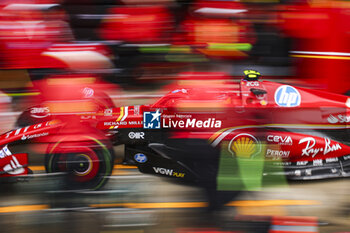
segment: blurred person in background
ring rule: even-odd
[[[113,48],[114,52],[119,58],[116,62],[116,66],[125,70],[125,77],[118,77],[118,79],[123,79],[123,81],[132,85],[136,83],[135,79],[148,74],[146,73],[158,73],[153,69],[162,68],[164,61],[163,55],[164,51],[159,51],[159,46],[167,46],[171,43],[171,39],[174,28],[174,17],[169,9],[174,5],[172,0],[161,1],[155,0],[122,0],[119,5],[109,8],[100,26],[100,36],[103,40],[114,41],[119,41]],[[146,50],[152,50],[150,54]],[[165,69],[168,67],[165,64]]]
[[[193,46],[194,50],[203,54],[210,58],[231,59],[239,59],[246,58],[255,41],[255,35],[249,22],[245,18],[248,11],[243,4],[239,2],[227,1],[218,1],[196,0],[192,5],[185,19],[181,24],[182,30],[182,34],[178,37],[176,42],[181,43],[181,42]]]
[[[71,74],[77,73],[88,77],[97,73],[106,73],[108,69],[114,68],[111,59],[111,54],[105,45],[94,43],[77,43],[74,39],[71,29],[67,21],[67,16],[61,6],[57,4],[27,4],[17,3],[15,4],[8,4],[1,9],[0,33],[0,37],[2,84],[2,89],[7,92],[30,91],[34,91],[32,81],[44,78],[53,74],[67,74],[67,78],[72,78]],[[18,110],[22,108],[15,100],[14,108]],[[24,102],[30,102],[32,98],[26,98]]]
[[[185,61],[190,63],[186,69],[194,72],[199,71],[207,72],[208,71],[216,71],[225,72],[231,74],[235,64],[245,62],[249,59],[249,55],[256,41],[256,35],[251,24],[248,19],[248,10],[246,6],[240,2],[234,1],[230,1],[216,0],[212,1],[202,0],[195,0],[188,4],[184,16],[178,20],[177,29],[173,39],[173,47],[184,50],[184,55],[173,53],[168,54],[168,59],[174,61]]]
[[[110,8],[102,24],[101,33],[101,38],[108,40],[118,40],[127,43],[169,43],[172,27],[173,29],[172,20],[172,16],[167,6],[173,2],[170,0],[166,1],[146,0],[122,0],[121,5]]]
[[[292,57],[295,57],[296,76],[319,89],[326,89],[332,92],[344,94],[349,91],[349,79],[345,76],[349,71],[349,65],[350,49],[349,45],[350,17],[349,9],[350,4],[345,1],[321,0],[323,1],[297,1],[280,7],[279,18],[279,24],[282,30],[288,37],[292,38],[293,48],[290,52]]]
[[[8,1],[8,4],[1,5],[0,14],[0,45],[1,89],[7,93],[22,91],[31,86],[31,79],[36,79],[32,74],[32,70],[52,68],[52,59],[44,56],[43,53],[51,46],[56,43],[68,42],[73,40],[69,25],[65,22],[66,16],[59,4],[39,4],[35,1]]]
[[[55,43],[69,42],[74,40],[69,26],[66,22],[66,16],[60,5],[54,4],[9,4],[1,9],[2,18],[0,26],[1,36],[1,52],[2,56],[1,60],[3,69],[27,69],[50,68],[50,62],[41,54]]]

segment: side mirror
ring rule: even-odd
[[[267,94],[267,91],[263,90],[264,89],[251,88],[250,90],[253,94],[258,95],[262,95]]]

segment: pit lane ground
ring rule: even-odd
[[[243,192],[236,200],[232,202],[222,211],[210,214],[205,211],[206,204],[204,196],[200,189],[189,186],[185,186],[156,177],[141,174],[134,167],[117,165],[109,182],[103,190],[95,191],[74,190],[69,192],[58,189],[61,176],[48,176],[44,174],[41,166],[32,167],[35,175],[29,182],[2,185],[0,196],[0,232],[82,232],[86,233],[93,232],[177,232],[190,228],[198,231],[209,227],[218,230],[226,230],[246,232],[267,232],[268,227],[272,227],[267,216],[297,216],[304,220],[311,216],[321,225],[313,228],[319,230],[313,232],[344,232],[350,230],[350,221],[349,179],[337,179],[320,182],[292,183],[288,187],[276,188],[253,192]],[[244,217],[244,221],[236,219]]]

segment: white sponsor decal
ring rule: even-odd
[[[329,123],[334,124],[338,122],[339,121],[338,118],[337,118],[332,115],[330,115],[327,119]]]
[[[312,174],[312,170],[311,169],[307,169],[306,168],[305,173],[307,176],[311,176]]]
[[[93,96],[94,94],[94,90],[92,88],[86,87],[82,90],[82,92],[85,98],[89,98]]]
[[[350,116],[346,116],[341,114],[339,114],[335,116],[334,117],[331,113],[327,119],[329,123],[333,124],[340,123],[349,123],[350,121]]]
[[[111,109],[105,109],[104,112],[104,116],[112,116],[113,114],[113,110]]]
[[[177,114],[167,115],[162,115],[162,118],[179,118],[181,119],[186,118],[184,119],[188,118],[192,118],[192,115],[188,114],[181,114],[175,113]]]
[[[43,125],[44,124],[41,123],[37,124],[33,126],[29,126],[22,128],[20,128],[14,131],[7,132],[6,135],[5,139],[9,138],[12,133],[14,132],[14,135],[12,136],[16,136],[20,134],[20,133],[24,133],[28,131],[27,130],[31,127],[33,127],[33,129],[37,129],[42,127]],[[49,125],[50,123],[50,121],[48,121],[47,123],[46,121],[45,127]]]
[[[175,116],[178,118],[192,118],[192,115],[186,114],[176,114]]]
[[[48,107],[32,107],[30,111],[31,116],[35,118],[44,118],[50,115],[50,112]]]
[[[40,123],[38,124],[33,126],[33,129],[37,129],[42,127],[42,124]]]
[[[285,151],[277,150],[267,149],[266,153],[266,157],[269,158],[276,158],[274,159],[281,158],[288,158],[290,154],[290,151]]]
[[[117,121],[113,122],[104,122],[104,126],[116,126],[123,125],[127,125],[127,122],[123,121]]]
[[[134,115],[139,115],[140,113],[140,105],[135,105],[134,108]]]
[[[284,145],[292,145],[293,143],[292,138],[291,140],[291,136],[287,136],[273,135],[268,135],[267,137],[267,141],[272,142],[279,143],[277,144]]]
[[[113,122],[104,122],[104,126],[114,126],[125,125],[123,126],[128,125],[142,125],[142,121],[113,121],[115,122],[111,121]]]
[[[323,162],[322,159],[316,159],[318,160],[313,160],[313,166],[323,166]]]
[[[0,151],[0,159],[4,158],[13,154],[11,152],[8,148],[8,145],[4,146]]]
[[[25,171],[22,165],[20,164],[15,156],[13,156],[11,162],[10,160],[10,164],[5,165],[3,168],[3,170],[9,174],[14,175],[20,174],[24,172]]]
[[[155,172],[160,174],[172,176],[173,171],[172,169],[168,169],[156,167],[153,167],[153,168]]]
[[[166,118],[175,118],[175,115],[164,115],[161,117]]]
[[[82,114],[81,118],[82,120],[95,119],[96,119],[96,116],[94,115],[90,116],[92,115],[88,115],[84,116]]]
[[[297,161],[296,163],[297,167],[299,165],[303,165],[301,166],[307,165],[308,161]]]
[[[129,121],[128,124],[131,125],[142,125],[142,121]]]
[[[44,133],[37,134],[27,135],[23,135],[21,138],[21,140],[27,140],[40,137],[49,135],[49,133],[47,132],[42,132]]]
[[[22,128],[20,128],[16,130],[14,135],[18,135],[22,129]],[[34,126],[35,127],[35,126]],[[36,128],[35,129],[36,129]]]
[[[326,163],[333,162],[338,162],[338,158],[336,157],[332,157],[334,158],[326,158]]]
[[[288,166],[292,164],[291,162],[274,162],[273,164],[277,166]]]
[[[223,123],[219,120],[214,119],[216,118],[209,118],[206,120],[198,120],[195,118],[183,120],[173,120],[169,118],[163,118],[163,128],[177,128],[175,127],[184,128],[220,128],[222,124]]]
[[[312,137],[307,137],[299,140],[299,144],[306,143],[306,145],[304,149],[302,149],[302,156],[311,156],[312,158],[316,156],[319,152],[323,152],[323,155],[325,155],[329,153],[329,152],[333,152],[342,149],[342,148],[338,143],[331,145],[331,142],[329,138],[324,138],[325,142],[325,144],[324,148],[319,147],[315,147],[316,143],[316,140]]]
[[[6,133],[6,138],[5,136],[6,139],[9,138],[9,137],[12,133],[14,131],[11,131]]]
[[[157,167],[153,167],[153,168],[155,172],[155,173],[169,176],[182,177],[182,179],[185,175],[185,173],[178,173],[173,171],[173,169],[169,169]]]
[[[146,133],[142,132],[129,132],[128,136],[129,136],[130,139],[144,139],[144,134]]]
[[[247,86],[256,87],[260,86],[260,85],[259,81],[248,81],[247,84]]]

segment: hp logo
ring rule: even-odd
[[[287,85],[281,85],[275,92],[275,96],[274,96],[276,104],[282,107],[295,107],[300,105],[301,99],[300,93],[297,90],[297,89],[291,86]]]

